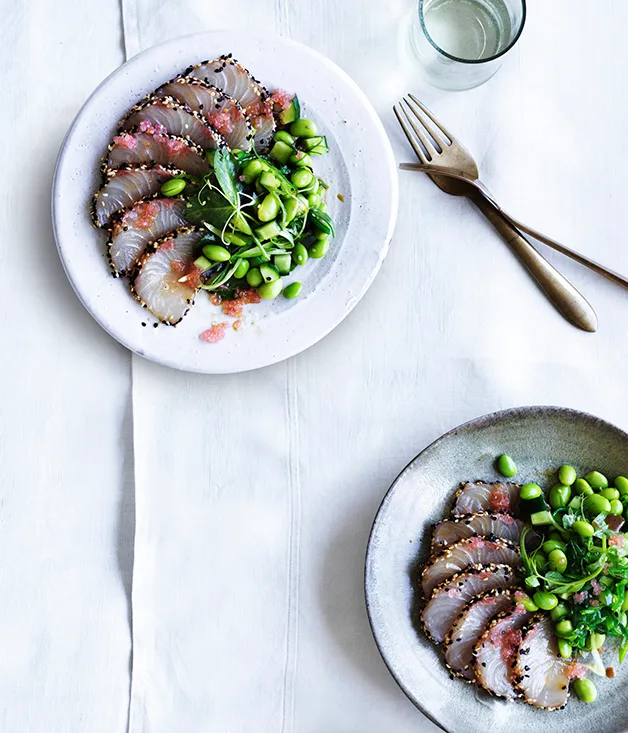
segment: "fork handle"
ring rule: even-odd
[[[571,323],[584,331],[593,332],[597,331],[597,317],[594,310],[588,302],[532,245],[483,195],[477,193],[470,197],[475,204],[501,236],[512,251],[518,257],[559,312]]]

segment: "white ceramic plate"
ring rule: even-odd
[[[85,103],[66,136],[59,155],[53,185],[52,206],[55,235],[60,255],[71,284],[85,307],[107,332],[135,353],[164,365],[201,373],[228,373],[260,368],[295,355],[323,338],[346,317],[370,286],[388,249],[396,218],[398,199],[397,172],[392,150],[380,120],[360,89],[342,70],[325,57],[304,46],[282,38],[263,38],[237,32],[215,32],[192,35],[161,44],[136,56],[109,76]],[[152,328],[153,319],[130,295],[126,281],[111,277],[105,257],[105,236],[91,225],[87,205],[100,182],[99,164],[119,120],[133,103],[192,64],[232,52],[267,88],[281,88],[298,94],[304,116],[314,119],[329,141],[330,154],[316,160],[316,170],[331,184],[328,194],[329,212],[338,228],[328,256],[294,271],[289,279],[303,282],[302,296],[292,302],[283,298],[246,307],[246,323],[240,331],[228,330],[223,342],[207,345],[198,335],[215,322],[234,322],[210,304],[204,292],[179,326]]]
[[[408,697],[429,717],[447,733],[557,733],[626,732],[628,662],[620,667],[614,652],[607,652],[604,660],[616,667],[616,679],[594,678],[599,692],[597,704],[585,705],[572,696],[564,710],[549,712],[493,698],[458,679],[451,680],[438,648],[425,637],[420,622],[421,597],[417,582],[422,565],[429,552],[431,525],[448,514],[455,491],[461,482],[471,480],[497,481],[501,478],[494,469],[495,456],[506,453],[514,457],[518,470],[516,482],[538,481],[545,486],[555,475],[547,470],[569,462],[582,475],[597,467],[612,476],[628,472],[628,435],[614,426],[588,414],[558,407],[528,407],[504,411],[479,418],[448,432],[418,455],[397,478],[382,502],[373,526],[367,554],[365,580],[367,609],[377,645],[389,669]]]

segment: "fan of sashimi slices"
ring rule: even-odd
[[[186,220],[184,201],[178,197],[166,197],[161,194],[163,185],[170,180],[189,176],[200,178],[211,171],[207,153],[222,148],[265,152],[276,128],[275,116],[290,106],[293,97],[279,90],[272,94],[259,83],[248,70],[229,54],[191,66],[134,105],[122,119],[102,161],[103,182],[92,198],[91,211],[94,225],[107,231],[107,253],[113,276],[129,278],[131,293],[162,323],[175,326],[193,305],[199,282],[193,267],[196,249],[202,233]]]

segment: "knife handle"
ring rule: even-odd
[[[475,204],[502,237],[511,250],[520,260],[559,312],[573,325],[587,332],[595,332],[597,328],[597,317],[594,310],[582,294],[567,281],[531,244],[483,195],[477,193],[470,197]]]

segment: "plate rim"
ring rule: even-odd
[[[61,170],[70,137],[82,120],[86,108],[110,80],[139,59],[167,46],[179,47],[188,40],[206,38],[210,47],[214,38],[235,33],[231,28],[219,28],[211,30],[186,34],[161,41],[136,54],[114,69],[97,85],[80,106],[63,138],[56,159],[52,178],[50,203],[53,234],[58,255],[67,278],[80,303],[101,328],[118,343],[134,354],[156,364],[189,373],[210,374],[232,374],[252,371],[283,362],[307,350],[332,333],[349,315],[365,295],[375,279],[389,251],[396,227],[399,211],[399,182],[396,159],[392,145],[381,118],[366,94],[354,79],[333,60],[307,45],[275,33],[263,34],[248,32],[238,33],[238,39],[248,39],[269,44],[275,43],[296,49],[325,65],[354,92],[369,119],[381,145],[381,150],[389,174],[390,192],[390,206],[388,210],[386,232],[379,245],[377,260],[365,276],[361,288],[348,298],[329,323],[319,330],[295,351],[288,348],[278,349],[261,362],[243,363],[224,367],[184,364],[169,356],[144,353],[137,344],[133,346],[120,330],[101,312],[85,298],[71,273],[60,243],[58,200],[58,188]]]
[[[445,432],[427,445],[413,457],[397,475],[384,495],[377,509],[368,537],[364,566],[364,589],[365,603],[369,625],[375,644],[384,663],[395,682],[411,703],[428,719],[441,730],[447,733],[451,733],[451,729],[446,727],[427,710],[424,706],[403,683],[396,673],[383,648],[380,644],[372,617],[369,595],[369,569],[372,543],[381,515],[392,496],[394,490],[402,477],[411,467],[413,463],[428,451],[436,447],[441,442],[470,427],[478,427],[507,416],[537,413],[557,413],[574,417],[583,418],[588,422],[601,424],[617,433],[628,442],[628,433],[613,423],[590,413],[572,408],[553,405],[525,405],[491,412],[464,422]]]

